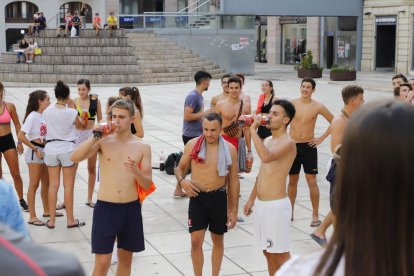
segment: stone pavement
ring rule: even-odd
[[[172,194],[176,183],[174,177],[153,169],[153,180],[158,188],[143,204],[143,216],[146,251],[134,255],[132,275],[193,275],[190,253],[190,236],[187,230],[187,218],[188,198],[173,198]],[[153,164],[158,163],[159,154],[162,150],[166,155],[183,149],[181,137],[183,106],[185,96],[194,86],[193,82],[161,85],[141,86],[140,90],[144,106],[144,119],[145,141],[151,145],[153,154]],[[27,226],[34,241],[57,249],[73,253],[78,257],[88,276],[93,268],[94,257],[91,253],[90,239],[92,222],[92,209],[85,205],[87,190],[87,174],[86,161],[79,165],[75,186],[75,217],[86,221],[86,226],[76,229],[67,229],[65,218],[57,218],[56,229],[50,230],[45,227]],[[253,246],[253,218],[244,216],[246,222],[238,223],[236,228],[225,235],[225,249],[221,275],[268,275],[265,259],[261,252]],[[261,88],[261,80],[266,79],[274,80],[274,86],[277,97],[291,99],[298,97],[300,82],[291,66],[272,66],[257,63],[255,76],[247,77],[244,91],[250,94],[254,110]],[[311,207],[307,185],[303,175],[301,175],[295,209],[295,218],[291,227],[291,254],[303,254],[320,248],[308,235],[315,229],[309,226],[311,219]],[[391,90],[391,73],[359,73],[357,82],[366,88],[365,101],[392,97]],[[345,83],[332,83],[325,73],[324,78],[318,80],[314,98],[323,103],[336,115],[342,107],[340,92]],[[318,182],[320,189],[320,213],[322,218],[329,210],[329,186],[325,179],[327,163],[330,157],[329,138],[319,146],[319,169]],[[53,88],[49,86],[38,87],[34,83],[32,88],[6,83],[6,100],[15,103],[21,120],[24,114],[29,92],[42,88],[49,92],[54,100]],[[241,196],[239,206],[239,214],[249,195],[259,168],[259,158],[254,151],[255,160],[252,173],[244,174],[245,178],[241,180]],[[99,94],[104,107],[108,96],[117,95],[119,87],[96,87],[92,85],[92,92]],[[211,275],[211,265],[210,260],[212,245],[211,238],[207,234],[204,246],[205,257],[204,274]],[[206,108],[208,107],[211,97],[221,91],[220,80],[213,80],[209,90],[204,95]],[[26,191],[28,187],[28,170],[23,158],[19,157],[20,167]],[[321,117],[317,122],[316,135],[321,135],[329,124]],[[12,179],[3,159],[4,177],[9,183]],[[35,202],[41,215],[41,202],[39,194]],[[116,266],[112,265],[109,275],[115,275]],[[76,96],[76,87],[71,85],[72,97]],[[59,192],[59,199],[63,200],[63,187]],[[28,220],[28,214],[24,212],[24,217]],[[333,232],[329,228],[328,236]]]

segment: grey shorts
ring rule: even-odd
[[[35,150],[33,150],[29,148],[25,153],[25,162],[28,164],[43,164],[44,162],[43,157],[42,159],[38,158],[38,157],[34,151]],[[43,153],[43,148],[36,146],[36,147],[39,151]]]
[[[45,154],[44,157],[44,163],[49,167],[61,166],[64,167],[69,167],[75,164],[70,159],[72,152],[67,152],[69,153],[53,154]]]

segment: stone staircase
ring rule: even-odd
[[[190,24],[191,28],[200,29],[206,28],[210,29],[211,27],[216,25],[216,16],[214,15],[204,15],[202,16],[201,16],[196,20],[192,23]]]
[[[93,30],[81,30],[80,38],[70,38],[56,37],[55,30],[44,30],[36,40],[43,53],[42,55],[37,55],[34,63],[16,63],[16,54],[12,52],[2,53],[0,63],[0,81],[5,82],[42,83],[54,83],[58,80],[73,84],[82,78],[89,79],[92,84],[118,84],[125,83],[132,84],[192,81],[195,71],[204,70],[212,74],[213,78],[219,78],[226,72],[210,61],[200,57],[188,49],[164,38],[156,36],[153,32],[126,33],[126,30],[120,29],[116,30],[113,37],[96,37]]]
[[[76,83],[79,79],[84,78],[88,79],[93,83],[135,83],[140,82],[141,78],[139,67],[133,52],[133,48],[129,45],[125,30],[120,29],[115,31],[113,37],[96,37],[93,30],[82,30],[79,38],[70,38],[56,37],[55,30],[48,29],[40,32],[40,36],[35,39],[42,50],[44,54],[36,56],[35,62],[30,64],[22,63],[16,63],[16,54],[12,52],[2,53],[2,60],[0,63],[0,79],[4,82],[45,83],[55,83],[58,79],[68,83]]]
[[[158,36],[150,31],[144,31],[140,32],[132,32],[127,34],[131,46],[133,46],[134,52],[138,62],[142,79],[140,82],[147,83],[193,81],[194,73],[200,70],[208,71],[215,79],[219,78],[226,72],[210,61],[195,54],[189,49],[175,43],[162,36]]]

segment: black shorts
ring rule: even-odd
[[[16,146],[13,137],[11,133],[8,134],[3,136],[0,136],[0,152],[4,153],[6,151],[10,149],[16,149]]]
[[[182,134],[182,139],[185,146],[190,140],[192,140],[193,138],[197,138],[195,137],[191,137],[183,135]]]
[[[137,201],[126,203],[115,203],[97,200],[93,213],[93,219],[91,239],[92,245],[92,253],[99,254],[107,254],[112,253],[115,240],[117,238],[118,247],[131,252],[139,252],[145,250],[141,208],[141,204]]]
[[[305,174],[311,174],[313,175],[318,174],[318,160],[317,149],[316,147],[312,147],[307,143],[297,143],[296,146],[297,150],[297,154],[290,171],[289,173],[290,175],[295,174],[299,174],[301,169],[302,164],[304,169]]]
[[[227,231],[227,194],[224,187],[217,190],[210,192],[200,192],[197,197],[191,197],[189,203],[188,220],[189,232],[191,233],[195,231],[206,229],[215,234],[222,235]]]
[[[330,183],[330,207],[332,211],[333,214],[334,212],[334,207],[335,189],[335,185],[337,170],[337,164],[334,158],[331,162],[331,164],[328,172],[326,178]]]

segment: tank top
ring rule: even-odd
[[[4,108],[2,114],[0,114],[0,125],[6,125],[10,124],[12,117],[11,119],[11,115],[7,108],[7,104],[4,102],[3,101]]]
[[[274,95],[272,95],[268,103],[266,105],[263,101],[263,104],[261,108],[261,113],[269,113],[272,106],[272,102]]]
[[[90,102],[88,112],[88,120],[96,121],[95,120],[97,113],[97,104],[98,100],[97,96],[96,99],[92,99],[92,95],[89,95]],[[81,116],[83,111],[80,105],[79,100],[80,99],[77,99],[76,106],[77,112],[78,110],[78,115]]]

